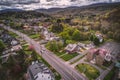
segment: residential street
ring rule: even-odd
[[[17,34],[22,37],[25,41],[34,46],[35,51],[45,59],[57,72],[59,72],[62,77],[63,80],[87,80],[87,78],[83,76],[68,64],[67,65],[64,61],[63,63],[63,60],[62,60],[55,55],[44,47],[45,46],[42,46],[36,42],[32,39],[30,38],[26,35],[15,30],[11,29],[8,27],[4,27],[4,28]]]

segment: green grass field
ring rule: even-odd
[[[77,53],[74,53],[70,54],[66,54],[60,57],[61,58],[66,61],[67,61],[77,56],[78,55],[80,54]]]
[[[29,35],[29,37],[33,39],[40,38],[40,34],[32,34],[34,35]]]
[[[79,64],[75,67],[80,73],[84,73],[86,76],[86,78],[87,76],[89,80],[95,80],[100,74],[100,72],[95,68],[88,64],[81,63],[83,64]]]

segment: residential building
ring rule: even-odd
[[[41,33],[44,39],[48,41],[50,41],[54,40],[58,41],[60,38],[54,35],[56,34],[53,33],[48,31],[47,28],[43,27],[41,27]]]
[[[26,30],[31,30],[31,27],[30,26],[26,24],[26,25],[23,26],[23,29]]]
[[[77,44],[69,44],[65,47],[65,51],[70,52],[68,53],[73,53],[77,51],[78,49],[78,48]]]
[[[104,39],[102,34],[101,33],[97,33],[95,34],[97,38],[98,38],[100,43],[102,43]]]
[[[28,78],[26,79],[29,80],[55,80],[55,79],[54,75],[51,71],[46,65],[41,62],[35,61],[37,62],[33,62],[32,65],[30,65],[27,71]]]
[[[11,46],[15,46],[19,44],[20,44],[19,41],[14,38],[11,40]]]
[[[39,33],[40,31],[40,27],[38,26],[32,26],[32,28],[35,33]]]
[[[94,45],[92,44],[85,44],[78,42],[80,43],[74,44],[69,44],[65,47],[65,51],[69,52],[70,53],[74,53],[75,52],[80,53],[84,51],[85,50],[87,50],[94,47]]]
[[[2,61],[2,63],[8,62],[7,61],[10,55],[14,55],[12,56],[18,55],[10,49],[6,49],[8,50],[3,51],[1,56],[0,57]]]
[[[12,46],[12,48],[10,48],[14,51],[18,51],[22,49],[22,47],[19,43],[18,45]]]
[[[87,56],[87,60],[94,64],[102,65],[104,62],[105,61],[110,62],[112,60],[112,56],[111,53],[107,52],[107,50],[103,49],[97,49],[93,48],[89,50]]]
[[[5,33],[3,34],[2,34],[0,38],[1,38],[1,40],[5,43],[10,43],[10,42],[12,39],[13,38],[9,35]]]

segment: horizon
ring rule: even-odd
[[[1,3],[0,8],[0,10],[9,9],[16,9],[29,10],[42,9],[57,8],[64,8],[74,6],[78,7],[83,6],[94,4],[99,3],[109,3],[120,2],[120,0],[69,0],[63,1],[65,0],[58,0],[60,1],[56,0],[34,0],[36,1],[32,0],[30,0],[22,1],[24,0],[20,1],[22,0],[19,1],[19,0],[15,2],[16,1],[8,0],[10,1],[6,0],[0,0],[0,5]]]

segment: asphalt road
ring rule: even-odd
[[[89,80],[87,78],[82,75],[68,64],[67,64],[62,60],[55,55],[44,47],[45,46],[42,46],[36,42],[32,39],[30,38],[26,35],[22,33],[12,29],[8,27],[3,27],[6,29],[15,33],[20,36],[27,42],[30,44],[31,44],[35,47],[34,48],[38,54],[42,56],[59,74],[60,72],[60,76],[61,75],[63,80]]]

